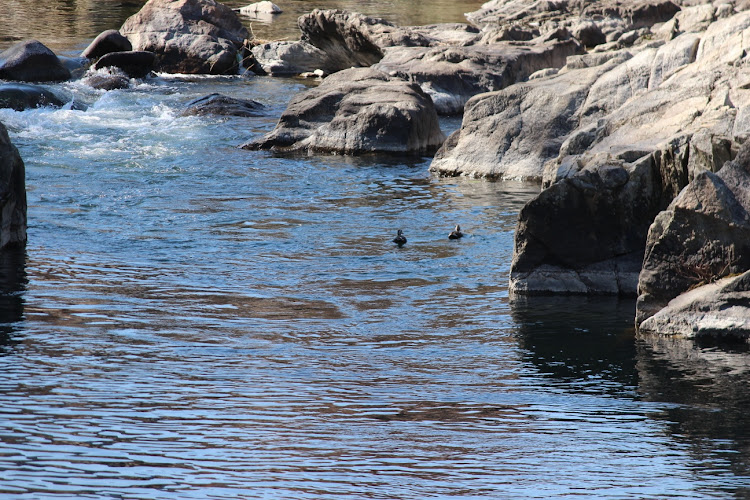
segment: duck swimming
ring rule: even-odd
[[[448,235],[449,239],[458,239],[464,236],[459,225],[456,225],[454,230]]]
[[[400,247],[402,247],[407,241],[406,237],[403,234],[403,232],[400,228],[397,232],[397,236],[392,240],[395,243]]]

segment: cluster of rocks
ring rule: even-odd
[[[222,75],[238,73],[243,49],[253,37],[234,11],[216,0],[149,0],[139,12],[127,19],[119,30],[108,30],[102,33],[76,58],[59,57],[37,40],[24,41],[0,53],[0,80],[37,83],[58,82],[81,78],[87,84],[98,89],[111,90],[129,87],[131,79],[143,78],[154,72]],[[46,90],[27,85],[8,84],[0,86],[0,103],[16,109],[46,105],[59,105],[59,99],[52,98]]]
[[[643,330],[692,336],[707,334],[750,338],[750,150],[750,66],[750,4],[743,0],[557,0],[553,1],[491,0],[466,17],[472,23],[406,27],[344,10],[315,10],[299,18],[300,40],[267,42],[254,40],[234,11],[213,0],[150,0],[118,30],[102,33],[81,56],[92,65],[85,77],[94,87],[117,88],[152,71],[219,74],[237,73],[241,65],[258,75],[326,75],[321,84],[294,97],[274,130],[245,144],[245,148],[356,154],[372,152],[425,153],[437,150],[430,168],[439,175],[466,175],[495,179],[523,179],[542,183],[542,191],[520,212],[509,285],[513,294],[613,294],[638,296],[636,324]],[[71,77],[71,68],[36,41],[0,53],[0,79],[19,81],[60,81]],[[225,96],[212,96],[195,102],[189,113],[228,113],[248,116],[260,112],[258,103],[238,103]],[[463,113],[462,127],[446,139],[439,128],[437,116]],[[11,92],[30,103],[55,103],[52,95],[29,96],[30,88],[17,87]]]
[[[300,18],[301,40],[260,44],[252,49],[256,71],[271,74],[294,74],[312,70],[337,74],[320,87],[295,98],[275,130],[246,147],[356,152],[368,149],[341,145],[341,140],[364,145],[365,140],[352,141],[335,110],[343,100],[337,93],[350,94],[351,66],[365,67],[419,86],[442,115],[463,112],[462,126],[441,145],[430,168],[441,175],[468,175],[494,179],[520,179],[541,182],[543,191],[520,211],[510,281],[513,294],[613,294],[638,296],[636,323],[641,330],[675,334],[750,337],[750,292],[747,275],[750,265],[750,153],[740,149],[750,134],[750,65],[748,55],[750,15],[744,2],[697,2],[658,0],[525,2],[521,0],[493,0],[468,17],[474,25],[402,27],[345,11],[315,11]],[[348,106],[347,117],[357,116]]]

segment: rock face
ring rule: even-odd
[[[399,46],[428,46],[430,42],[429,38],[421,34],[405,29],[383,20],[341,10],[315,10],[300,17],[298,22],[302,35],[301,40],[319,49],[328,56],[325,71],[333,72],[353,67],[368,67],[382,60],[384,47]]]
[[[351,154],[378,152],[424,153],[437,148],[444,139],[432,101],[417,85],[385,74],[370,68],[353,68],[328,76],[319,87],[301,93],[294,97],[281,117],[275,129],[266,136],[243,145],[247,149],[270,149],[284,151],[302,150]]]
[[[234,116],[247,117],[263,115],[264,105],[256,101],[238,99],[216,93],[195,100],[189,103],[186,108],[181,114],[182,116],[199,115],[213,115]]]
[[[597,1],[563,0],[530,2],[523,0],[490,0],[484,4],[480,10],[467,15],[467,19],[474,24],[489,28],[496,27],[502,29],[513,26],[529,29],[549,30],[564,27],[576,26],[575,32],[586,31],[585,37],[593,35],[598,41],[602,41],[596,31],[601,32],[605,39],[615,34],[621,34],[641,28],[670,20],[680,9],[678,5],[668,0],[605,0]]]
[[[117,30],[111,29],[103,32],[95,38],[87,48],[82,52],[81,56],[90,59],[97,59],[108,53],[126,51],[132,51],[132,46],[130,41]]]
[[[19,43],[0,53],[0,79],[17,81],[42,82],[64,81],[70,79],[71,75],[69,70],[65,68],[56,55],[49,49],[41,43],[34,40]]]
[[[512,292],[523,294],[561,293],[642,295],[637,305],[639,325],[687,289],[732,273],[750,270],[746,255],[750,237],[747,228],[749,186],[741,158],[720,170],[750,136],[750,72],[745,64],[747,44],[744,33],[750,28],[750,13],[742,12],[712,21],[705,31],[671,32],[669,41],[652,40],[633,46],[572,57],[559,72],[477,97],[468,102],[461,130],[449,138],[432,165],[449,174],[469,173],[494,164],[498,170],[480,170],[479,175],[537,177],[541,168],[544,190],[521,211],[510,281]],[[526,173],[509,169],[513,165],[525,165]],[[682,10],[682,19],[699,7]],[[463,154],[475,154],[466,161]]]
[[[411,47],[400,46],[387,49],[383,58],[375,67],[381,71],[417,82],[432,98],[440,114],[460,114],[469,98],[478,94],[498,90],[528,78],[532,73],[545,68],[558,68],[564,66],[567,57],[581,52],[581,45],[566,32],[560,32],[556,38],[534,40],[527,42],[504,42],[463,46]]]
[[[702,172],[674,199],[667,209],[657,216],[649,230],[644,261],[638,284],[639,296],[637,306],[636,324],[640,324],[666,306],[672,299],[694,287],[706,284],[728,275],[744,272],[750,268],[750,142],[746,142],[736,159],[726,164],[718,173]]]
[[[11,142],[6,129],[4,125],[0,123],[0,201],[0,241],[0,248],[26,244],[27,235],[27,207],[25,185],[25,166],[17,150]]]
[[[123,51],[121,52],[114,52],[106,54],[99,59],[93,66],[95,70],[114,67],[122,70],[129,78],[142,78],[148,75],[153,69],[156,62],[156,54],[146,51]]]
[[[580,111],[591,88],[602,75],[612,70],[622,61],[629,59],[629,54],[623,54],[601,64],[574,71],[563,71],[549,78],[542,78],[511,86],[501,91],[477,95],[466,103],[462,127],[452,134],[436,155],[430,167],[432,171],[445,175],[469,175],[493,179],[506,178],[541,180],[546,162],[557,157],[567,136],[580,125]]]
[[[148,51],[157,54],[156,70],[171,73],[227,74],[236,73],[238,69],[238,50],[250,35],[233,10],[214,0],[149,0],[139,12],[127,19],[119,31],[128,38],[136,51]]]
[[[26,84],[11,83],[0,85],[0,108],[9,108],[17,111],[48,106],[57,107],[63,106],[64,102],[51,92],[39,86]]]
[[[677,336],[688,338],[707,336],[728,340],[748,340],[750,336],[750,270],[740,275],[726,278],[688,291],[671,300],[665,307],[643,321],[638,329],[643,332]]]
[[[516,233],[510,285],[512,292],[530,295],[561,293],[570,294],[591,294],[634,295],[643,258],[644,243],[649,224],[661,207],[662,200],[653,160],[648,157],[631,165],[617,160],[587,168],[576,175],[554,184],[525,206],[520,213]]]

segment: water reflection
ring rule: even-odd
[[[0,50],[22,40],[36,38],[55,51],[80,51],[92,39],[104,30],[120,28],[125,19],[139,10],[147,0],[51,0],[43,2],[36,0],[3,0],[3,14],[0,18]],[[401,25],[422,25],[443,22],[466,22],[464,13],[477,10],[483,2],[475,0],[386,1],[366,0],[287,0],[278,2],[285,11],[281,14],[269,17],[240,16],[245,25],[252,29],[257,38],[266,40],[299,39],[298,17],[315,9],[339,8],[383,18]],[[238,8],[254,2],[250,0],[227,0],[222,3],[233,8]]]
[[[0,251],[0,355],[10,352],[19,341],[14,335],[18,328],[18,323],[24,318],[24,302],[23,293],[26,289],[28,282],[26,270],[26,253],[24,248],[13,248]]]
[[[0,18],[0,48],[5,48],[19,41],[30,39],[37,39],[53,50],[76,49],[83,49],[90,39],[106,29],[119,28],[123,21],[141,8],[146,0],[52,0],[41,2],[34,0],[2,0],[3,14]]]
[[[527,352],[525,359],[532,362],[548,379],[550,385],[569,392],[602,393],[660,405],[648,415],[655,421],[664,423],[664,433],[673,440],[675,449],[683,448],[692,458],[691,470],[704,481],[706,490],[724,497],[747,498],[750,493],[750,402],[750,361],[746,347],[701,345],[693,340],[648,335],[636,338],[632,325],[634,301],[613,298],[551,297],[531,297],[517,296],[511,302],[512,317],[517,324],[519,346]]]
[[[615,393],[632,392],[638,383],[634,342],[633,318],[635,307],[634,301],[607,297],[537,297],[515,296],[511,302],[513,320],[518,323],[518,336],[521,347],[528,351],[528,359],[557,382],[575,389],[599,391],[604,388]]]
[[[699,472],[715,479],[722,490],[736,498],[748,498],[750,494],[750,393],[750,359],[744,349],[720,346],[703,346],[693,340],[651,335],[640,336],[637,346],[639,386],[637,390],[644,400],[674,403],[660,413],[652,417],[666,421],[668,431],[674,440],[685,444],[695,458]],[[722,471],[731,471],[731,476]]]

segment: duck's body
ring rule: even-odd
[[[397,236],[392,240],[395,243],[400,247],[404,245],[407,241],[406,237],[403,234],[403,232],[400,228],[397,232]]]
[[[456,225],[454,230],[448,235],[449,239],[458,239],[464,236],[459,225]]]

